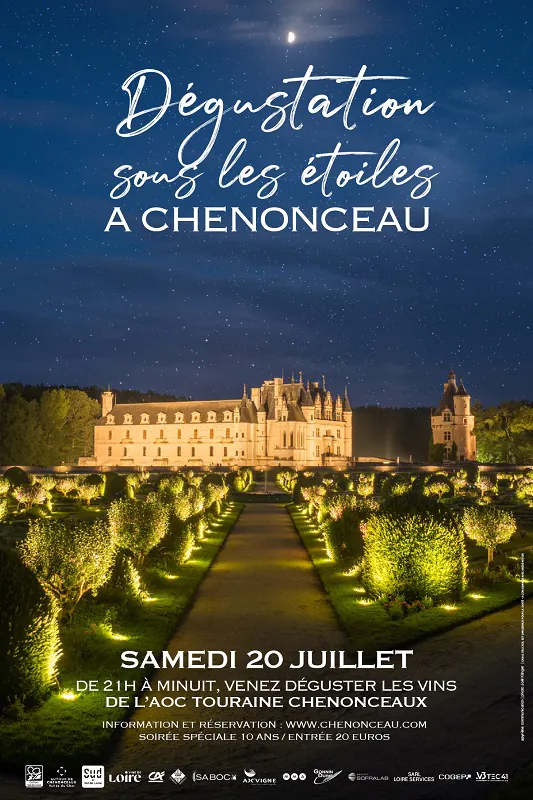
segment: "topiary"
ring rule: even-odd
[[[16,551],[0,546],[0,583],[2,590],[0,597],[0,640],[2,644],[0,651],[0,707],[5,708],[18,700],[27,705],[40,702],[50,690],[57,671],[56,665],[61,653],[59,637],[57,604],[41,587],[36,577],[21,562]]]
[[[403,595],[408,602],[430,596],[439,601],[443,599],[459,599],[466,588],[467,559],[463,532],[455,515],[440,508],[402,511],[386,509],[373,515],[361,526],[364,538],[364,563],[362,576],[363,584],[371,596],[378,597],[384,594],[392,597]]]
[[[106,477],[104,496],[105,500],[111,500],[129,497],[129,492],[125,476],[114,472],[107,472]]]
[[[170,518],[169,525],[169,531],[159,545],[154,549],[150,555],[150,562],[162,566],[172,567],[186,563],[191,556],[196,539],[195,530],[197,526],[193,520],[184,521],[180,519],[173,513]]]
[[[11,467],[4,472],[4,476],[9,482],[12,487],[16,487],[29,484],[31,483],[31,479],[27,472],[23,469],[19,467]]]

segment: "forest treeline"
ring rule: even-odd
[[[102,387],[93,386],[85,387],[11,384],[0,385],[0,464],[47,466],[76,463],[79,457],[93,454],[93,423],[101,415],[100,402]],[[431,408],[385,408],[374,406],[354,407],[354,455],[361,457],[377,457],[405,461],[428,462],[431,435]],[[489,463],[533,463],[533,403],[511,401],[489,408],[475,407],[478,460]],[[185,396],[125,389],[113,390],[118,402],[162,402],[191,399]]]

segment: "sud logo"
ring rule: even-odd
[[[82,768],[82,780],[81,782],[82,788],[105,788],[105,769],[103,765],[84,765]]]

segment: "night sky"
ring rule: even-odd
[[[31,383],[104,384],[185,394],[200,399],[240,396],[243,381],[253,387],[283,371],[318,380],[324,372],[332,389],[339,392],[348,383],[352,404],[415,405],[435,404],[449,369],[453,366],[473,396],[485,404],[533,397],[533,280],[531,276],[531,149],[533,110],[529,91],[532,57],[527,2],[396,2],[392,0],[240,0],[70,2],[65,4],[10,0],[3,4],[0,121],[3,173],[1,380]],[[426,116],[354,117],[358,127],[347,132],[338,116],[329,120],[302,114],[303,129],[260,133],[261,115],[226,116],[194,197],[177,202],[172,184],[134,190],[120,201],[110,200],[114,170],[121,164],[176,174],[178,144],[199,122],[169,111],[158,124],[141,136],[121,139],[114,130],[128,111],[122,84],[136,70],[151,68],[167,73],[177,101],[192,81],[199,98],[245,99],[260,103],[288,77],[302,76],[311,63],[316,74],[356,75],[363,63],[371,74],[409,76],[408,85],[380,87],[380,97],[417,98],[436,105]],[[153,206],[220,206],[319,206],[431,206],[429,232],[368,234],[319,232],[151,233],[141,228],[140,210]],[[439,174],[428,197],[412,201],[407,186],[373,190],[351,185],[324,199],[318,187],[303,188],[297,177],[312,153],[325,152],[336,144],[381,152],[394,136],[401,138],[401,162],[412,168],[429,162]],[[231,147],[242,135],[248,139],[247,153],[254,165],[277,163],[290,172],[274,198],[257,201],[257,186],[218,189],[218,171]],[[133,230],[103,232],[114,205],[120,205]],[[347,92],[339,87],[327,90],[341,102]],[[287,45],[287,31],[295,32],[296,43]]]

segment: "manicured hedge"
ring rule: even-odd
[[[366,589],[371,596],[400,596],[409,601],[430,597],[436,601],[460,598],[465,589],[467,561],[463,533],[454,515],[438,510],[433,511],[420,509],[416,511],[393,512],[385,511],[372,515],[363,527],[364,537],[364,564],[362,578]]]
[[[60,653],[57,608],[55,602],[44,592],[34,574],[22,564],[16,551],[4,547],[0,547],[0,697],[0,707],[6,707],[17,700],[25,704],[39,703],[49,691],[55,675],[55,665]]]

